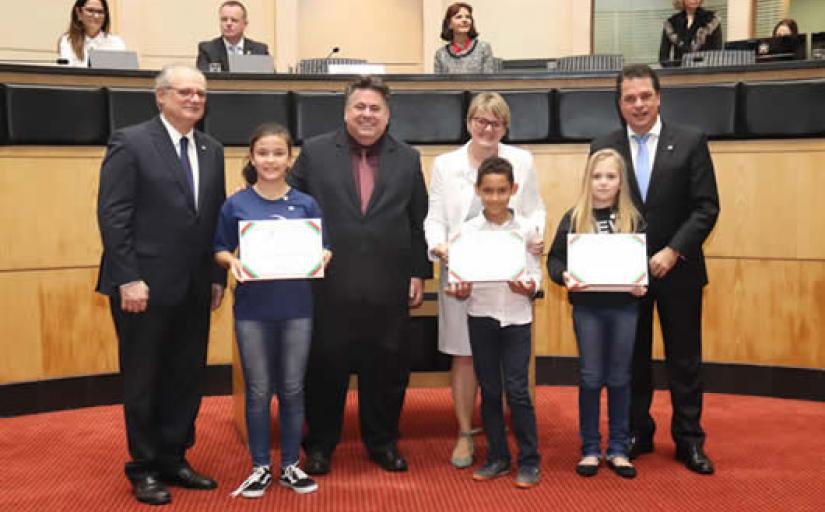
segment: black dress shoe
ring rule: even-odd
[[[187,463],[175,469],[161,472],[161,479],[170,485],[191,489],[204,490],[209,490],[214,489],[218,486],[216,481],[204,475],[195,472]]]
[[[710,475],[714,473],[714,467],[712,462],[704,452],[701,446],[696,445],[678,446],[677,448],[675,458],[684,463],[687,468],[699,474]]]
[[[303,468],[305,472],[311,475],[324,475],[329,473],[331,468],[331,458],[320,452],[312,452],[307,455]]]
[[[171,502],[171,496],[165,485],[153,476],[146,476],[141,478],[137,478],[131,481],[133,492],[137,501],[152,505],[163,505]]]
[[[396,448],[392,447],[378,452],[371,452],[369,458],[383,468],[384,470],[392,472],[402,472],[408,470],[408,466],[406,461]]]
[[[654,447],[652,439],[642,437],[633,435],[629,438],[627,450],[629,459],[633,460],[643,454],[654,452]]]
[[[586,464],[578,463],[575,468],[576,472],[579,476],[586,477],[596,476],[599,468],[599,463],[593,464]]]
[[[613,462],[613,458],[609,458],[607,461],[607,466],[612,470],[619,476],[623,478],[631,479],[637,477],[637,472],[635,467],[631,465],[618,465]]]

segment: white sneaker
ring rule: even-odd
[[[250,475],[236,490],[231,493],[232,498],[240,495],[246,498],[261,498],[265,493],[267,488],[271,485],[272,481],[271,471],[269,466],[254,466]]]
[[[301,494],[315,492],[318,488],[318,484],[301,469],[296,463],[288,466],[281,471],[280,481],[280,485],[290,488],[296,492]]]

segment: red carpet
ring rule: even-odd
[[[464,512],[577,510],[588,511],[644,510],[825,511],[825,404],[810,402],[712,394],[706,395],[704,425],[710,436],[706,447],[716,464],[718,474],[708,477],[694,475],[673,460],[673,446],[669,439],[669,397],[663,393],[657,394],[653,410],[661,429],[656,438],[657,451],[638,460],[639,477],[632,481],[622,480],[605,468],[591,480],[578,477],[573,470],[578,454],[576,389],[567,387],[541,387],[536,391],[543,478],[538,488],[517,490],[509,477],[485,483],[473,482],[470,470],[454,470],[448,462],[456,429],[447,389],[418,389],[409,391],[402,424],[404,437],[400,445],[412,468],[407,474],[388,474],[368,462],[357,434],[354,396],[349,399],[345,437],[333,460],[333,473],[319,479],[319,492],[302,496],[275,485],[262,500],[231,499],[227,494],[248,475],[248,457],[233,428],[230,397],[206,398],[198,423],[198,443],[188,456],[195,467],[219,479],[219,490],[204,493],[173,488],[173,503],[159,510],[180,511],[460,511]],[[126,454],[120,407],[101,407],[0,420],[0,512],[148,510],[148,506],[136,504],[121,470]],[[485,442],[479,437],[477,443],[483,456]]]

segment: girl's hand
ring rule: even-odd
[[[472,291],[472,282],[460,282],[458,283],[450,283],[446,286],[444,290],[447,295],[454,297],[461,300],[467,299],[471,295]]]
[[[563,274],[563,278],[566,286],[569,291],[582,291],[586,289],[587,285],[579,281],[566,271]]]
[[[644,296],[647,292],[648,286],[638,285],[634,286],[630,293],[634,296],[636,297],[640,297]]]
[[[322,252],[322,259],[323,267],[326,269],[332,257],[332,253],[330,250],[324,249]]]
[[[536,283],[531,280],[524,281],[509,281],[508,284],[509,287],[512,292],[530,297],[535,293],[536,287]]]
[[[246,280],[243,270],[242,265],[239,259],[233,256],[230,262],[230,270],[233,276],[237,282],[242,282]]]

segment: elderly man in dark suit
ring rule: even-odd
[[[633,363],[630,457],[653,451],[654,422],[649,412],[653,393],[651,363],[653,305],[656,304],[663,335],[673,411],[671,433],[676,445],[676,457],[691,470],[701,474],[712,474],[715,468],[703,449],[705,434],[700,423],[702,406],[701,347],[702,288],[708,282],[702,246],[715,224],[719,211],[719,203],[714,169],[705,135],[698,130],[663,121],[659,117],[660,87],[657,75],[646,65],[629,65],[618,75],[616,84],[618,106],[626,128],[593,140],[590,152],[612,147],[621,153],[628,164],[630,189],[635,204],[646,220],[650,272],[652,277],[649,292],[641,301]]]
[[[306,378],[306,417],[309,428],[303,445],[307,454],[306,471],[313,474],[329,473],[331,456],[340,438],[349,374],[352,370],[358,374],[359,412],[362,437],[371,459],[387,471],[407,471],[407,463],[397,449],[398,424],[409,374],[406,341],[409,309],[422,303],[422,280],[431,277],[431,266],[427,258],[423,228],[428,202],[418,152],[387,133],[389,89],[378,78],[364,77],[347,86],[343,129],[307,140],[288,178],[291,185],[315,197],[324,212],[331,243],[336,255],[316,289],[314,333]]]
[[[119,344],[119,357],[124,393],[123,399],[130,460],[124,467],[138,501],[153,504],[169,503],[171,497],[164,483],[198,489],[215,489],[215,481],[194,471],[185,459],[185,451],[194,444],[194,423],[200,404],[203,371],[205,367],[210,314],[221,302],[226,276],[212,258],[212,242],[219,210],[225,197],[223,148],[217,141],[193,128],[204,114],[206,82],[201,72],[187,66],[166,67],[156,78],[155,93],[160,115],[146,122],[113,133],[101,168],[98,201],[98,220],[104,248],[97,290],[108,296]]]
[[[198,46],[197,68],[203,71],[217,71],[211,68],[210,64],[220,64],[220,71],[229,71],[228,54],[251,55],[269,55],[267,45],[245,37],[244,32],[248,24],[247,11],[245,7],[241,2],[234,0],[229,0],[222,3],[219,10],[220,24],[222,35],[209,41],[200,42]]]

